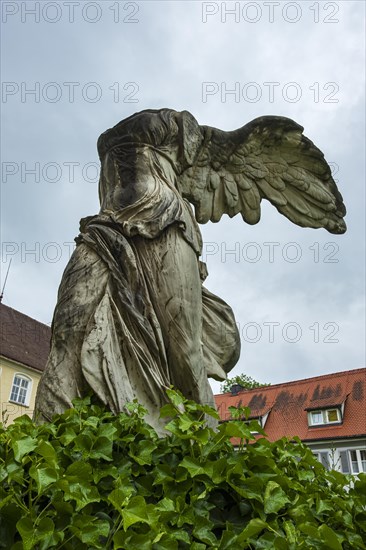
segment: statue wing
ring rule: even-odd
[[[346,232],[346,225],[343,219],[346,212],[342,197],[332,177],[330,168],[322,153],[303,133],[303,128],[291,119],[274,116],[265,116],[256,119],[239,129],[229,132],[206,126],[195,127],[195,146],[192,147],[192,132],[186,134],[190,151],[188,165],[182,173],[178,183],[181,194],[195,206],[195,215],[198,222],[205,223],[209,221],[218,222],[224,213],[232,217],[240,213],[246,223],[255,224],[260,220],[260,203],[263,198],[272,203],[280,213],[299,226],[315,228],[323,227],[332,233],[340,234]]]

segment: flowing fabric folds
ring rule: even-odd
[[[159,409],[167,400],[165,390],[171,385],[178,387],[186,396],[199,402],[215,405],[207,376],[222,380],[236,361],[239,353],[239,339],[231,307],[201,286],[197,256],[192,247],[182,237],[182,229],[175,223],[154,239],[139,237],[127,239],[121,232],[121,225],[105,216],[95,216],[82,223],[82,231],[77,240],[77,247],[64,273],[54,317],[51,353],[46,367],[47,375],[41,379],[38,392],[36,414],[39,420],[49,420],[52,415],[72,406],[71,399],[85,395],[90,390],[116,414],[123,409],[124,405],[135,398],[147,408],[149,423],[161,432],[163,426],[159,416]],[[168,282],[176,282],[182,279],[182,289],[187,288],[178,301]],[[197,276],[191,277],[192,269],[197,269]],[[218,341],[217,334],[223,335]]]

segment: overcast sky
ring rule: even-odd
[[[190,111],[200,123],[232,131],[258,116],[270,114],[291,117],[306,128],[304,132],[326,155],[347,207],[347,234],[338,237],[323,230],[302,229],[292,224],[267,203],[262,203],[262,221],[256,226],[245,225],[240,217],[202,226],[204,257],[210,273],[205,286],[232,305],[241,334],[242,355],[231,375],[245,373],[262,382],[277,383],[365,366],[365,271],[365,100],[364,43],[365,3],[361,1],[313,2],[243,2],[149,1],[29,2],[2,1],[2,75],[1,288],[12,257],[3,303],[50,325],[61,275],[71,254],[80,219],[99,210],[97,187],[98,174],[97,137],[105,130],[138,110],[164,107]],[[219,392],[219,383],[213,383],[214,392]]]

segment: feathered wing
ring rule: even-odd
[[[209,221],[218,222],[224,213],[232,217],[240,213],[246,223],[255,224],[260,220],[260,203],[263,198],[271,202],[280,213],[299,226],[315,228],[324,228],[333,233],[340,234],[346,232],[346,225],[343,219],[346,212],[341,195],[332,177],[330,168],[320,150],[306,137],[302,134],[303,128],[292,120],[284,117],[264,116],[254,120],[238,130],[227,132],[205,126],[195,127],[195,139],[193,143],[191,137],[187,136],[191,146],[189,167],[182,172],[178,182],[180,191],[195,207],[195,214],[198,222],[203,223]],[[196,139],[199,132],[202,139]]]

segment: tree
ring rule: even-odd
[[[228,378],[221,386],[221,393],[227,393],[231,391],[231,387],[236,384],[241,386],[246,389],[252,389],[260,387],[269,386],[269,383],[260,383],[255,380],[251,377],[245,374],[241,374],[232,378]]]

